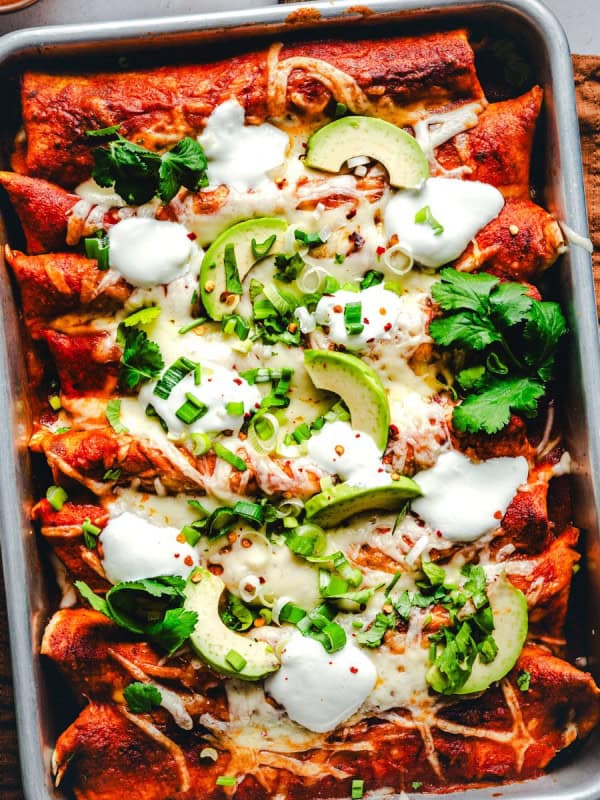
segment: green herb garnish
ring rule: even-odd
[[[159,706],[162,700],[162,696],[158,688],[151,684],[138,682],[135,682],[128,685],[123,691],[123,695],[131,711],[135,713],[150,713],[154,708]]]

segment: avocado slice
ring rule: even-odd
[[[528,625],[527,601],[523,593],[515,587],[504,575],[494,580],[487,589],[488,596],[494,619],[494,627],[493,635],[499,650],[493,661],[486,663],[480,661],[479,656],[475,660],[471,674],[463,686],[453,693],[459,695],[470,694],[486,690],[492,683],[500,680],[512,669],[517,661],[527,637]],[[442,691],[444,686],[436,666],[432,666],[427,672],[427,682],[436,691]]]
[[[409,478],[400,476],[399,480],[393,481],[387,485],[370,488],[352,486],[346,482],[338,484],[310,498],[305,504],[306,520],[317,524],[325,528],[335,527],[348,518],[364,511],[381,510],[399,510],[406,501],[420,495],[421,491],[417,484]]]
[[[184,608],[197,613],[198,619],[190,640],[198,655],[211,667],[220,673],[243,680],[256,681],[275,671],[280,667],[280,663],[272,647],[264,642],[248,638],[231,630],[224,625],[219,616],[219,600],[226,586],[222,580],[205,569],[199,567],[192,574],[186,585]]]
[[[380,451],[384,451],[388,441],[390,418],[389,404],[385,390],[377,373],[355,355],[333,351],[307,350],[303,353],[305,367],[313,383],[317,388],[335,393],[340,396],[348,408],[351,418],[352,427],[372,437]]]
[[[348,116],[332,122],[313,133],[308,142],[305,164],[310,167],[330,172],[338,172],[348,159],[359,156],[366,156],[377,160],[387,169],[391,186],[402,188],[418,188],[429,175],[428,160],[416,139],[400,128],[384,120],[365,116]]]
[[[220,321],[224,316],[233,312],[238,301],[228,304],[221,297],[226,293],[226,283],[224,259],[226,246],[232,243],[234,250],[240,282],[263,255],[256,258],[252,249],[253,238],[259,246],[275,235],[275,240],[265,255],[281,252],[285,233],[289,225],[284,219],[265,217],[247,220],[230,226],[217,237],[205,253],[200,269],[199,279],[202,302],[208,314],[213,320]]]

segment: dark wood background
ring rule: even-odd
[[[597,298],[600,298],[600,57],[588,56],[574,56],[575,81],[577,90],[582,148],[591,231],[595,247],[594,266]],[[4,603],[4,587],[0,574],[0,800],[23,800],[20,777],[12,688],[10,656],[6,615]]]

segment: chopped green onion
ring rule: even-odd
[[[218,442],[214,442],[213,447],[216,456],[222,459],[239,471],[246,471],[247,466],[243,459],[223,445]]]
[[[350,335],[359,335],[364,329],[364,325],[362,321],[362,303],[360,301],[347,304],[344,309],[344,321],[346,332]]]
[[[301,242],[309,247],[312,247],[320,245],[324,243],[323,239],[320,237],[319,233],[310,233],[303,231],[297,228],[294,232],[294,236],[296,240]]]
[[[344,255],[340,253],[336,253],[334,257],[334,262],[337,264],[341,264],[345,261],[345,257]]]
[[[280,610],[279,617],[280,622],[286,622],[295,625],[307,616],[306,612],[296,605],[290,602],[284,605]]]
[[[276,234],[272,234],[264,242],[258,243],[254,237],[251,241],[251,248],[254,258],[258,260],[265,257],[269,252],[275,243],[277,236]]]
[[[332,294],[337,291],[340,287],[339,281],[334,277],[330,275],[327,275],[324,280],[320,290],[323,295]]]
[[[439,236],[444,232],[444,228],[439,221],[438,221],[433,217],[429,204],[417,211],[414,218],[414,222],[418,224],[427,224],[432,228],[434,236]]]
[[[279,429],[279,423],[277,419],[274,415],[269,413],[259,412],[253,416],[248,427],[248,439],[253,448],[263,455],[272,452],[276,447],[278,439]]]
[[[236,335],[241,341],[245,341],[247,339],[250,332],[250,325],[239,315],[235,314],[225,316],[222,321],[222,330],[227,335]]]
[[[89,549],[93,549],[97,546],[96,538],[101,532],[101,528],[92,523],[89,517],[84,520],[82,526],[82,530],[85,546]]]
[[[238,516],[242,517],[245,521],[258,528],[262,525],[264,518],[264,511],[262,505],[248,501],[237,501],[233,508],[233,513]]]
[[[113,468],[105,471],[102,480],[105,481],[116,481],[120,478],[122,470],[119,468]]]
[[[107,235],[102,231],[98,231],[95,235],[84,239],[84,245],[87,258],[97,259],[98,270],[105,271],[109,269],[109,240]]]
[[[62,403],[60,397],[57,395],[49,395],[48,400],[49,404],[52,410],[57,411],[62,408]]]
[[[271,284],[266,284],[263,288],[263,293],[267,299],[280,315],[286,315],[292,310],[292,306],[277,289],[276,287]]]
[[[266,624],[271,624],[272,620],[272,610],[269,608],[262,608],[259,612],[259,616],[265,620]]]
[[[72,429],[68,426],[63,426],[65,427],[60,427],[55,430],[56,435],[57,434],[61,434],[71,430]]]
[[[264,320],[273,317],[277,317],[277,311],[271,302],[267,299],[259,298],[253,302],[253,316],[254,320]]]
[[[210,449],[212,443],[210,437],[204,433],[190,433],[190,439],[192,443],[192,454],[195,456],[201,456],[207,453]]]
[[[140,325],[145,325],[149,324],[157,319],[161,312],[160,306],[150,306],[141,308],[130,314],[122,320],[122,324],[126,327],[134,327]]]
[[[320,595],[325,598],[338,596],[348,592],[348,582],[339,576],[332,574],[328,571],[320,568],[319,573],[319,585]]]
[[[120,422],[121,402],[120,398],[114,398],[108,401],[105,412],[106,418],[113,429],[117,434],[126,433],[128,432],[128,428]]]
[[[208,317],[201,317],[194,320],[178,329],[178,334],[183,335],[207,322]]]
[[[351,800],[359,800],[363,797],[364,791],[364,780],[358,779],[353,779],[351,787]]]
[[[327,538],[322,528],[309,522],[302,525],[294,526],[294,530],[287,534],[286,543],[290,550],[297,555],[303,557],[320,555],[324,551],[327,542]]]
[[[341,102],[336,102],[336,104],[334,112],[334,116],[336,119],[344,116],[348,114],[349,112],[347,105]]]
[[[423,782],[419,781],[414,781],[411,783],[411,787],[415,792],[423,786]]]
[[[383,272],[376,270],[368,270],[360,282],[360,288],[364,290],[372,286],[380,284],[383,282],[384,276]]]
[[[60,511],[65,503],[68,499],[68,494],[61,486],[52,485],[47,489],[46,498],[55,511]]]
[[[235,416],[242,416],[244,413],[244,403],[241,401],[230,401],[226,403],[226,411],[228,415]]]
[[[294,282],[305,265],[304,260],[298,252],[290,256],[280,254],[275,257],[275,263],[276,269],[273,276],[276,280],[287,283]]]
[[[216,780],[216,785],[221,786],[225,786],[232,787],[236,785],[236,778],[231,776],[221,775]]]
[[[181,530],[181,532],[185,538],[186,542],[192,547],[196,545],[200,539],[202,535],[202,531],[195,528],[191,525],[185,525]]]
[[[240,280],[234,245],[230,243],[225,246],[224,255],[225,280],[226,286],[226,291],[230,294],[239,295],[243,295],[243,288]]]
[[[174,387],[190,373],[196,369],[199,365],[187,357],[181,356],[169,366],[157,383],[152,393],[162,399],[168,399]]]
[[[531,676],[530,672],[526,670],[522,670],[517,677],[517,685],[521,692],[525,692],[529,691],[531,682]]]
[[[232,649],[225,655],[225,660],[235,671],[239,672],[247,665],[247,660],[238,652]]]
[[[325,648],[328,653],[332,653],[342,649],[345,645],[347,640],[346,634],[344,628],[336,622],[331,622],[325,626],[321,632],[322,635],[325,639]]]
[[[291,435],[298,445],[305,441],[311,438],[312,434],[309,426],[305,423],[301,423],[292,433]]]
[[[186,402],[179,407],[175,412],[178,419],[179,419],[186,424],[192,424],[198,420],[207,413],[209,407],[190,392],[185,393]]]

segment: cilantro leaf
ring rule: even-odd
[[[381,613],[377,613],[374,622],[368,630],[359,632],[356,638],[359,643],[367,647],[375,648],[381,645],[384,636],[387,630],[393,627],[395,623],[395,616]]]
[[[145,331],[134,328],[128,328],[121,323],[118,328],[117,343],[121,345],[123,349],[121,360],[122,366],[120,376],[121,383],[127,388],[134,389],[141,383],[158,377],[164,366],[164,361],[157,344],[149,339]]]
[[[93,151],[94,163],[92,177],[101,187],[110,187],[114,185],[115,190],[125,201],[128,205],[142,205],[157,195],[165,203],[169,202],[182,185],[194,192],[208,184],[206,156],[200,144],[190,137],[186,137],[178,142],[172,149],[162,155],[147,149],[128,140],[117,132],[119,125],[97,131],[87,131],[86,135],[91,137],[112,136],[116,137],[105,146],[98,147]]]
[[[461,311],[441,319],[435,319],[430,324],[430,334],[438,344],[446,346],[459,346],[481,351],[493,343],[502,341],[502,336],[495,328],[489,319],[485,319],[470,311]]]
[[[152,152],[129,141],[118,134],[116,139],[110,142],[107,147],[96,148],[93,153],[95,165],[91,176],[101,187],[109,187],[114,184],[115,191],[123,198],[128,205],[140,205],[149,201],[155,195],[158,182],[161,159],[160,154]]]
[[[85,600],[89,603],[92,608],[110,618],[110,613],[106,601],[94,593],[92,589],[83,581],[75,581],[74,585]]]
[[[466,391],[482,387],[487,374],[486,368],[482,365],[464,369],[459,372],[456,377],[461,388]]]
[[[197,612],[185,610],[181,607],[167,610],[163,619],[151,625],[147,628],[146,632],[152,639],[166,650],[170,656],[187,640],[193,631],[198,620]]]
[[[489,434],[496,433],[509,423],[511,411],[523,413],[527,416],[533,415],[537,408],[537,402],[545,393],[544,387],[540,382],[533,379],[524,377],[498,380],[485,390],[477,394],[468,395],[461,404],[454,409],[453,420],[454,425],[457,430],[463,432],[475,433],[482,430]]]
[[[190,137],[186,137],[180,141],[169,151],[162,156],[159,171],[158,195],[162,201],[166,203],[170,201],[182,186],[193,192],[208,185],[207,168],[207,161],[204,151],[198,142]]]
[[[529,288],[518,283],[510,282],[506,282],[498,285],[490,295],[490,308],[493,316],[502,324],[506,326],[511,326],[520,322],[524,319],[531,308],[533,300],[527,293]]]
[[[161,704],[162,698],[161,692],[152,684],[135,682],[128,685],[123,691],[123,695],[131,711],[135,713],[148,713]]]
[[[275,265],[277,269],[274,273],[274,278],[279,281],[289,283],[296,279],[305,265],[303,258],[298,252],[290,256],[283,254],[279,254],[275,256]]]
[[[493,288],[499,283],[499,279],[487,273],[482,273],[475,275],[459,272],[451,268],[446,268],[440,271],[441,281],[432,287],[432,296],[442,309],[447,311],[458,310],[470,310],[478,312],[487,309],[489,295]]]
[[[554,361],[554,350],[559,340],[566,333],[566,321],[557,303],[545,301],[533,303],[527,318],[524,331],[524,337],[530,348],[525,355],[526,361],[537,368],[538,375],[543,381],[551,378]]]

